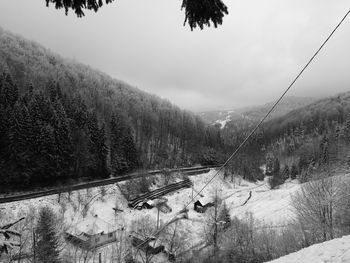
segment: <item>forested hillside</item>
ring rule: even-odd
[[[286,178],[291,175],[295,177],[298,173],[300,181],[308,181],[315,172],[319,172],[319,167],[348,167],[348,157],[350,146],[350,91],[330,98],[323,99],[302,108],[293,111],[281,117],[269,121],[263,126],[262,133],[262,143],[266,146],[267,168],[270,172],[274,170],[275,162],[280,163],[284,170],[280,172],[282,177]]]
[[[220,149],[220,140],[215,127],[207,127],[201,119],[190,112],[182,110],[167,101],[146,93],[123,82],[114,79],[94,69],[63,58],[37,44],[10,33],[0,28],[0,175],[0,183],[7,186],[24,188],[36,185],[47,185],[71,179],[105,177],[111,173],[117,175],[139,168],[154,168],[184,166],[206,161],[206,153]]]
[[[323,99],[292,111],[280,117],[274,118],[266,122],[262,126],[254,135],[237,157],[231,163],[231,170],[242,175],[247,179],[253,180],[259,177],[256,166],[266,165],[266,174],[274,177],[273,187],[282,183],[285,179],[298,177],[301,181],[306,181],[310,179],[312,175],[319,172],[319,168],[336,166],[345,168],[348,166],[350,145],[350,91],[333,97]],[[225,146],[233,149],[238,146],[255,126],[257,122],[242,119],[233,121],[227,123],[224,129],[220,130],[221,137]]]
[[[261,120],[275,102],[273,101],[263,105],[246,107],[232,110],[212,111],[205,112],[201,112],[200,115],[206,122],[211,124],[216,123],[221,123],[225,120],[225,125],[235,125],[241,121],[254,122]],[[293,110],[303,107],[312,103],[318,99],[309,97],[304,97],[286,96],[279,104],[270,115],[267,119],[271,119],[282,116],[288,113]],[[224,128],[223,126],[220,128]]]

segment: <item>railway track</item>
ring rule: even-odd
[[[167,169],[157,170],[140,173],[140,172],[131,173],[126,175],[105,179],[92,181],[83,183],[66,186],[53,189],[38,191],[30,193],[11,195],[0,197],[0,203],[7,203],[41,197],[79,190],[83,189],[90,188],[107,185],[138,178],[146,176],[146,177],[163,173],[165,171],[172,173],[180,172],[189,176],[208,172],[212,169],[220,166],[197,166],[195,167],[191,167],[171,169]]]
[[[142,195],[134,199],[129,201],[128,206],[134,208],[140,203],[149,200],[153,199],[158,198],[172,192],[179,190],[183,188],[188,188],[192,186],[192,184],[191,180],[187,179],[185,179],[185,180],[165,186],[150,192]]]

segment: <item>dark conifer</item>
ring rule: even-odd
[[[118,175],[127,172],[129,168],[128,165],[127,161],[124,155],[123,144],[123,139],[125,128],[125,124],[122,118],[119,114],[114,114],[111,119],[111,164],[112,172],[114,175]]]
[[[54,102],[55,116],[54,132],[55,138],[55,142],[57,149],[57,156],[59,167],[59,173],[61,178],[64,179],[68,178],[72,174],[73,158],[73,152],[72,141],[69,124],[65,111],[60,101],[58,100]]]
[[[223,228],[228,228],[231,224],[231,219],[230,212],[225,202],[224,202],[221,209],[219,213],[218,220],[220,223],[223,222]]]
[[[35,251],[37,262],[42,263],[57,263],[61,262],[60,258],[59,247],[59,242],[57,234],[56,225],[56,217],[53,211],[48,207],[44,207],[40,209],[39,218],[35,233],[36,238]]]
[[[278,158],[276,158],[274,159],[273,168],[272,176],[269,180],[269,184],[271,188],[272,189],[273,189],[280,185],[284,182],[284,180],[280,171],[280,163]]]
[[[40,131],[36,138],[37,142],[37,163],[38,171],[37,175],[40,177],[36,180],[45,184],[57,181],[59,173],[59,162],[57,154],[58,149],[55,140],[55,131],[53,127],[48,124],[44,124],[46,125],[41,126]]]
[[[347,144],[350,144],[350,114],[349,114],[344,124],[344,137]]]
[[[106,144],[106,137],[104,127],[99,128],[97,118],[95,113],[89,115],[88,121],[89,137],[90,135],[89,146],[89,150],[91,154],[92,159],[90,162],[92,172],[95,173],[95,176],[105,177],[108,176],[107,162],[107,158],[108,150]]]
[[[329,163],[329,140],[327,136],[323,136],[323,137],[320,144],[320,155],[321,153],[320,160],[320,164],[324,165],[328,165]]]
[[[291,179],[296,179],[296,178],[298,174],[298,169],[296,164],[293,164],[291,168],[291,173],[290,171],[291,177]]]
[[[289,179],[290,174],[289,167],[287,164],[284,166],[282,177],[284,180]]]
[[[19,96],[17,85],[14,84],[12,79],[10,75],[6,73],[3,73],[2,77],[0,79],[0,105],[3,105],[4,108],[9,107],[13,107],[17,100]]]
[[[13,184],[21,183],[22,186],[27,184],[30,182],[33,169],[35,166],[35,154],[33,150],[33,146],[35,143],[35,135],[33,129],[33,125],[27,108],[21,102],[17,102],[14,108],[11,112],[9,123],[10,124],[8,134],[8,163],[11,168],[10,169],[13,174],[12,179]]]
[[[123,136],[122,141],[123,152],[128,165],[128,169],[129,171],[138,167],[138,156],[137,152],[133,138],[130,128],[126,128]]]

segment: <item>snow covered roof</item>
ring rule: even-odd
[[[205,196],[200,197],[196,199],[196,200],[200,202],[203,206],[209,203],[212,203],[214,199],[212,196],[205,195]]]
[[[85,233],[90,235],[94,235],[99,234],[103,232],[106,233],[111,232],[114,230],[112,225],[96,216],[97,217],[93,217],[87,218],[80,222],[76,225],[74,230],[73,231],[74,234],[79,235],[82,233]]]

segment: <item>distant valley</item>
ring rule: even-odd
[[[254,122],[260,120],[267,112],[272,106],[275,102],[271,102],[261,105],[240,108],[236,109],[211,111],[200,112],[199,114],[207,124],[219,124],[220,128],[224,128],[228,122],[235,121],[241,121]],[[282,116],[296,109],[303,107],[312,103],[318,100],[318,98],[306,97],[286,96],[280,103],[270,115],[268,119],[271,119]]]

